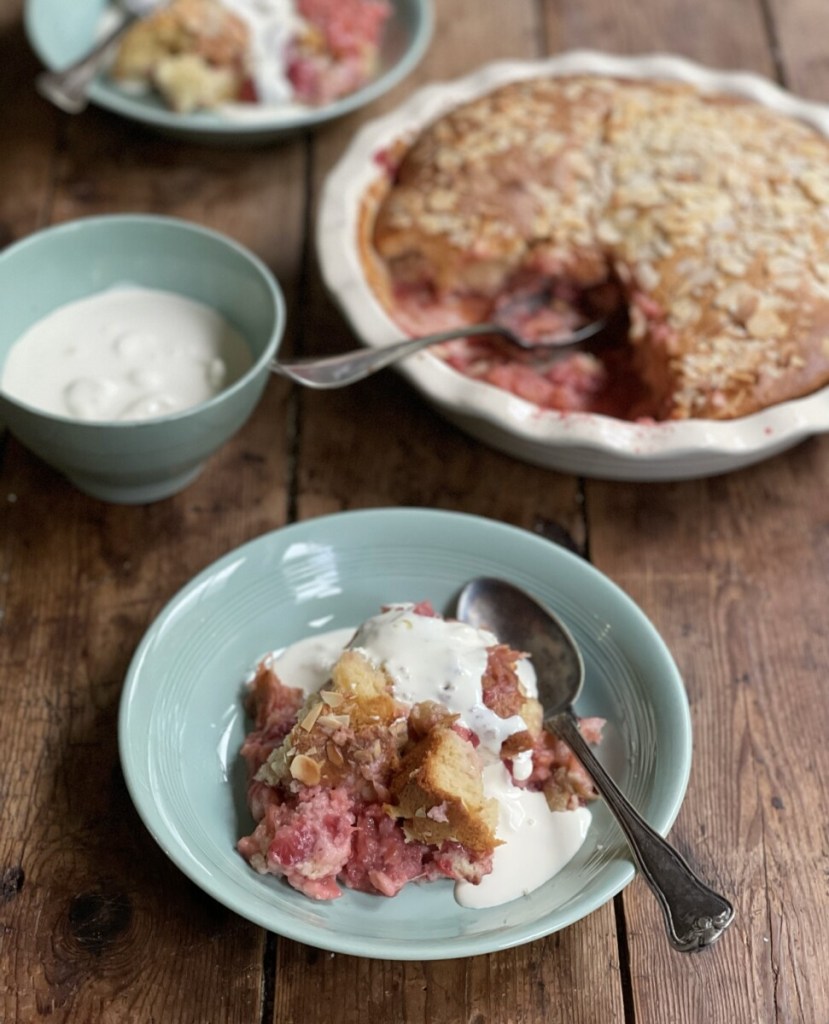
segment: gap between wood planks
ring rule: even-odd
[[[764,30],[766,34],[768,46],[775,72],[775,77],[780,85],[784,88],[788,88],[788,78],[785,68],[780,43],[777,35],[774,18],[771,7],[771,0],[758,0],[758,5]]]

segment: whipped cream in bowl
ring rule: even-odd
[[[253,254],[222,234],[173,218],[144,215],[114,215],[81,219],[45,229],[7,248],[0,256],[0,301],[5,312],[0,329],[0,417],[23,445],[90,496],[119,503],[145,503],[173,495],[195,480],[208,460],[248,420],[263,392],[284,325],[284,303],[279,286],[269,271]]]
[[[158,289],[118,286],[61,306],[28,328],[10,349],[0,376],[0,387],[9,396],[45,412],[86,421],[124,421],[150,419],[175,413],[209,400],[242,376],[252,363],[250,347],[238,331],[210,306],[174,293]]]

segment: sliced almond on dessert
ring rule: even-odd
[[[322,712],[323,705],[320,701],[311,707],[311,708],[300,723],[300,728],[306,731],[310,731],[313,727]]]
[[[306,785],[311,786],[318,784],[321,779],[321,767],[319,763],[309,756],[302,754],[298,754],[292,760],[290,764],[290,772],[292,777]]]
[[[341,750],[334,741],[329,741],[326,745],[326,754],[329,761],[336,767],[342,767],[344,764],[344,758]]]

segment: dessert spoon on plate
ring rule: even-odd
[[[641,817],[603,767],[582,736],[572,708],[584,682],[584,664],[579,648],[569,631],[555,615],[526,592],[505,580],[483,577],[469,581],[459,593],[455,614],[459,620],[490,631],[516,650],[527,651],[535,667],[540,699],[544,712],[544,726],[569,746],[590,776],[626,836],[636,864],[661,905],[671,946],[680,951],[690,952],[713,944],[734,920],[732,904],[699,879],[679,853]]]
[[[64,112],[74,114],[82,112],[88,104],[88,90],[93,80],[110,58],[117,43],[135,22],[145,17],[160,4],[160,0],[119,0],[118,5],[123,10],[123,17],[114,28],[101,38],[89,52],[65,68],[53,71],[44,71],[36,76],[35,85],[40,94]]]
[[[335,355],[285,361],[274,360],[270,370],[304,386],[317,389],[330,389],[350,385],[400,360],[429,347],[459,338],[498,335],[522,350],[567,355],[580,351],[594,353],[618,343],[625,335],[627,312],[623,305],[572,330],[557,328],[545,332],[542,321],[533,320],[536,315],[543,316],[545,303],[549,303],[549,291],[541,290],[524,294],[497,305],[487,322],[460,325],[432,334],[406,339],[376,348],[363,348]]]

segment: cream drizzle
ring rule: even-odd
[[[560,871],[582,846],[592,818],[588,808],[551,813],[542,793],[516,787],[498,753],[505,738],[527,727],[520,715],[502,720],[483,704],[482,677],[487,665],[487,649],[498,642],[493,634],[459,622],[415,614],[413,604],[395,605],[366,621],[356,629],[347,628],[309,637],[271,655],[269,660],[285,685],[302,687],[308,694],[320,688],[329,678],[332,667],[344,648],[360,651],[376,667],[383,669],[392,681],[394,696],[407,706],[432,699],[459,716],[460,722],[479,736],[485,794],[498,802],[499,817],[496,835],[503,843],[495,849],[492,872],[478,885],[458,881],[453,891],[457,902],[468,909],[497,906],[533,892]],[[521,659],[516,666],[522,684],[530,695],[536,696],[536,677],[528,659]],[[512,761],[515,779],[527,778],[532,769],[531,751]]]

